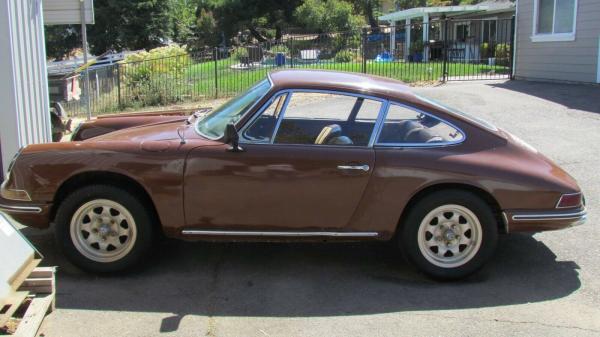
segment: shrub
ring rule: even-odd
[[[486,59],[490,57],[490,47],[488,43],[486,42],[485,42],[480,45],[480,51],[481,59]]]
[[[274,46],[268,51],[273,54],[280,53],[288,54],[289,52],[289,48],[285,45],[283,44],[279,44]]]
[[[336,53],[335,58],[334,56],[334,61],[338,63],[346,63],[351,62],[357,58],[357,57],[356,53],[351,50],[347,49],[345,49]]]
[[[231,52],[231,57],[236,60],[240,62],[243,58],[247,58],[249,54],[247,49],[243,47],[238,47]]]
[[[497,44],[495,50],[495,56],[497,59],[496,63],[504,66],[508,65],[510,58],[510,46],[506,44]]]
[[[189,55],[185,49],[177,45],[162,47],[148,51],[144,51],[128,55],[121,63],[121,85],[124,85],[131,98],[135,101],[139,102],[142,106],[173,103],[181,99],[176,95],[167,95],[164,89],[166,83],[172,82],[172,79],[182,75],[189,67],[191,63]],[[178,89],[174,92],[180,92]]]
[[[495,49],[495,56],[496,58],[507,59],[510,57],[510,47],[506,44],[498,44]]]

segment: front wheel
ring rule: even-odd
[[[489,258],[495,250],[498,234],[496,221],[491,209],[483,200],[471,193],[457,190],[447,190],[428,195],[415,204],[408,214],[404,221],[400,238],[400,244],[405,256],[422,271],[433,277],[441,279],[454,279],[464,277],[478,270]]]
[[[82,188],[68,195],[58,208],[56,218],[56,235],[59,245],[69,260],[82,269],[93,272],[116,272],[130,267],[137,263],[150,248],[152,243],[153,235],[152,217],[143,203],[127,191],[109,185],[95,185]]]

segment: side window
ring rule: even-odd
[[[270,102],[268,107],[264,109],[261,115],[253,121],[243,134],[244,138],[252,142],[269,143],[273,134],[278,119],[288,94],[281,94]]]
[[[379,101],[360,97],[331,93],[303,92],[294,92],[292,95],[285,111],[273,143],[280,144],[304,144],[327,145],[367,146],[375,125],[376,120],[382,105]]]
[[[460,141],[464,139],[464,135],[457,129],[439,119],[401,105],[391,104],[388,111],[384,124],[377,142],[379,144],[419,144],[452,143]]]

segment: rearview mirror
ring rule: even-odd
[[[243,152],[244,150],[239,145],[239,135],[237,130],[234,124],[230,123],[231,124],[227,124],[225,131],[225,135],[224,139],[225,143],[232,145],[228,148],[228,151],[233,152]]]

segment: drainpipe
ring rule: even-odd
[[[396,32],[396,21],[391,21],[390,43],[390,48],[389,46],[390,52],[390,53],[395,60],[395,52],[396,42],[395,38]]]
[[[423,52],[423,62],[428,62],[429,60],[429,14],[424,14],[423,19],[423,24],[422,29],[423,37],[422,35],[424,49]]]
[[[411,36],[411,20],[412,19],[408,18],[405,21],[405,42],[404,55],[405,61],[408,61],[408,57],[410,52]]]

